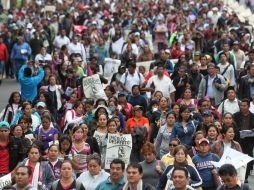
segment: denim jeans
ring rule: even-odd
[[[1,60],[0,61],[0,75],[2,76],[4,73],[5,62]]]
[[[15,60],[14,59],[13,66],[13,73],[15,73],[16,78],[18,81],[18,74],[20,69],[23,64],[25,64],[25,61]]]

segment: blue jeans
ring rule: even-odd
[[[18,74],[20,69],[23,64],[25,64],[25,61],[21,60],[23,61],[19,60],[14,60],[13,65],[13,73],[15,73],[16,78],[18,81]]]
[[[5,62],[1,60],[0,61],[0,76],[1,74],[0,79],[4,73]]]

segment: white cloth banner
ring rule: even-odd
[[[112,44],[112,51],[119,55],[123,52],[121,52],[122,50],[123,44],[125,43],[125,39],[124,41],[123,37],[122,37],[113,43]]]
[[[0,190],[4,187],[8,185],[11,185],[12,183],[11,177],[11,173],[8,174],[0,178]]]
[[[110,169],[110,163],[111,163],[113,159],[118,158],[124,161],[126,166],[129,164],[129,161],[132,148],[132,138],[130,134],[125,135],[115,134],[108,134],[107,147],[106,152],[105,165],[105,169]]]
[[[104,63],[104,77],[108,79],[110,82],[111,80],[111,79],[113,75],[113,74],[118,72],[118,67],[120,66],[121,62],[121,60],[108,58],[105,58],[104,61],[105,65]]]
[[[145,73],[148,73],[149,71],[149,70],[151,63],[155,61],[156,60],[152,60],[150,61],[138,62],[136,63],[137,67],[142,66],[146,67],[145,68]]]
[[[90,76],[83,79],[82,83],[83,87],[83,91],[85,95],[86,98],[92,98],[96,100],[100,98],[107,99],[106,95],[105,94],[103,86],[101,82],[98,74],[96,74],[91,76]]]

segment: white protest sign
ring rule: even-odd
[[[152,60],[150,61],[138,62],[136,63],[137,67],[142,66],[146,67],[145,68],[145,73],[148,73],[149,71],[149,70],[151,63],[155,61],[156,60]]]
[[[46,7],[45,5],[45,9],[44,7],[45,11],[51,12],[55,12],[56,10],[56,6],[51,5],[47,5]]]
[[[108,134],[107,147],[106,152],[105,165],[105,169],[110,169],[110,163],[111,163],[113,159],[118,158],[124,161],[126,166],[129,164],[130,156],[132,148],[132,138],[130,134],[125,135],[115,134]]]
[[[98,74],[96,74],[89,77],[84,78],[82,82],[83,86],[83,90],[86,98],[100,99],[99,98],[107,99],[106,95],[105,94],[103,86],[101,82]]]
[[[0,190],[4,187],[8,185],[11,185],[12,183],[11,177],[11,173],[8,174],[0,178]]]
[[[118,67],[120,66],[121,62],[121,60],[113,59],[109,58],[105,58],[104,61],[105,65],[104,63],[104,77],[108,79],[108,80],[112,80],[111,79],[114,73],[118,72]]]
[[[123,43],[124,45],[125,41],[122,37],[113,43],[112,44],[112,51],[119,55],[119,54],[123,53],[120,51],[122,51]]]

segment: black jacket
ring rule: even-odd
[[[248,81],[250,77],[249,75],[246,75],[242,77],[241,78],[239,86],[239,98],[240,100],[244,98],[250,99],[251,95],[250,94],[250,85]],[[254,85],[253,83],[252,85]]]

